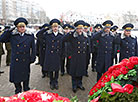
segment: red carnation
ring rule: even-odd
[[[120,69],[121,73],[125,75],[126,74],[127,74],[129,70],[125,67],[122,66]]]
[[[71,56],[68,56],[68,59],[71,59]]]
[[[126,84],[124,87],[124,92],[126,92],[130,94],[134,91],[133,90],[134,86],[130,84]]]
[[[127,61],[126,66],[128,69],[133,69],[134,68],[134,64],[130,63],[132,62],[128,62]]]
[[[117,50],[117,53],[121,52],[119,51],[121,50]]]
[[[132,56],[134,57],[130,57],[129,60],[132,64],[137,65],[138,63],[138,57]]]

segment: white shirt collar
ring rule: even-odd
[[[56,37],[58,34],[58,32],[53,32]]]

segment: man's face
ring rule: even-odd
[[[104,27],[104,31],[107,33],[111,32],[110,31],[110,27],[106,27],[105,29]]]
[[[88,28],[84,28],[84,32],[88,33],[86,32],[88,32]]]
[[[83,32],[83,28],[77,28],[76,31],[80,36]]]
[[[101,30],[101,28],[95,28],[96,33],[97,32]]]
[[[64,31],[66,34],[70,32],[70,29],[64,29]]]
[[[130,36],[131,35],[131,31],[128,31],[124,30],[125,37],[126,36]]]
[[[57,32],[59,28],[58,26],[52,26],[52,30],[53,32]]]
[[[26,30],[26,26],[18,26],[17,29],[20,33],[24,33]]]

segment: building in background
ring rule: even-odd
[[[24,17],[28,19],[29,23],[34,24],[41,24],[47,22],[49,22],[49,18],[46,16],[46,12],[45,11],[39,4],[34,2],[30,2],[26,0],[0,0],[0,22],[3,24],[9,24],[13,23],[14,20],[19,17]]]

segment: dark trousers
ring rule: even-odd
[[[11,51],[12,50],[7,50],[6,60],[6,64],[9,65],[10,63]]]
[[[58,85],[58,83],[59,71],[53,71],[49,72],[50,74],[50,85]]]
[[[78,77],[72,76],[72,88],[77,88],[78,86],[82,86],[82,76]]]
[[[41,71],[42,73],[42,75],[47,75],[48,73],[48,71],[43,70],[43,67]]]
[[[65,66],[65,57],[64,57],[61,62],[61,73],[65,73],[65,69],[64,64]],[[67,57],[66,65],[66,69],[67,73],[69,73],[70,61],[71,60]]]
[[[100,79],[103,73],[101,73],[97,72],[97,81]]]
[[[17,83],[14,83],[14,85],[16,89],[15,90],[15,94],[21,93],[22,91],[22,87],[21,82]],[[25,80],[27,81],[23,81],[23,90],[26,91],[30,90],[29,85],[29,80]]]
[[[64,64],[65,66],[65,57],[61,59],[61,73],[64,73],[65,71]]]
[[[96,60],[97,56],[97,53],[95,52],[93,53],[92,54],[92,69],[95,69]]]

